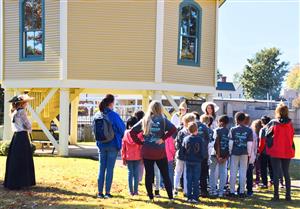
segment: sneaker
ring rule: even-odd
[[[253,192],[249,191],[247,192],[247,196],[252,197],[253,196]]]
[[[209,197],[209,193],[207,192],[203,192],[202,194],[201,192],[201,197],[205,198]]]
[[[268,189],[268,186],[267,185],[263,185],[259,188],[262,189]]]
[[[149,198],[151,199],[147,200],[147,203],[151,204],[149,203],[154,203],[154,199],[152,198],[153,199]]]
[[[192,199],[188,199],[186,200],[188,203],[192,203]]]
[[[136,192],[132,194],[135,196],[138,196],[139,194],[140,193]]]
[[[288,201],[292,201],[291,196],[286,196],[285,200]]]
[[[178,196],[178,189],[174,189],[173,194],[174,196]]]
[[[201,202],[198,200],[192,199],[191,202],[193,204],[199,204]]]
[[[159,190],[155,190],[155,197],[160,197],[160,195]]]
[[[105,196],[101,193],[98,193],[97,196],[97,198],[104,199]]]
[[[110,194],[105,194],[104,198],[107,199],[113,198],[114,197]]]
[[[221,198],[225,197],[224,196],[224,194],[223,193],[219,193],[218,197]]]
[[[169,199],[169,200],[168,204],[172,204],[176,201],[173,199]]]

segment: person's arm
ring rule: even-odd
[[[122,142],[122,146],[121,153],[123,162],[123,166],[124,165],[128,164],[126,162],[126,155],[127,149],[126,144],[125,140],[126,141],[125,137],[126,138],[128,133],[124,135]]]
[[[122,138],[124,135],[124,133],[126,129],[125,125],[123,121],[118,114],[114,112],[114,116],[115,114],[114,119],[116,131],[121,135]]]
[[[23,108],[22,110],[19,110],[20,118],[22,122],[23,128],[31,132],[32,128],[31,122],[29,120],[26,114],[26,112]]]
[[[264,133],[263,129],[264,128],[262,128],[259,133],[259,141],[258,152],[260,155],[263,151],[265,147],[265,136],[264,138],[263,134],[264,136],[263,131]]]
[[[229,137],[229,151],[230,155],[231,155],[233,147],[233,142],[232,129],[230,129],[228,137]]]
[[[167,131],[162,138],[163,141],[164,139],[164,141],[168,138],[170,137],[177,132],[177,129],[176,128],[168,119],[164,118],[165,122],[166,130]]]
[[[129,132],[130,136],[133,140],[136,143],[140,145],[144,144],[143,143],[139,137],[138,136],[142,131],[142,121],[139,121]]]
[[[253,133],[251,129],[250,129],[247,139],[247,148],[248,156],[250,157],[252,152],[253,144]]]
[[[215,142],[214,147],[214,148],[216,152],[217,159],[220,158],[220,136],[216,134]]]

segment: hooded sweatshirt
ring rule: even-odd
[[[270,121],[267,125],[266,134],[266,151],[268,155],[273,158],[279,158],[290,159],[294,157],[295,155],[295,146],[293,141],[294,135],[294,129],[290,118],[281,118],[279,119],[274,119]]]
[[[122,159],[127,161],[140,160],[142,159],[141,154],[141,148],[142,146],[134,142],[130,135],[129,130],[127,130],[124,135],[122,142],[122,152],[121,150],[122,155]]]

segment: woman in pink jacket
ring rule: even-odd
[[[139,120],[135,117],[130,117],[127,121],[127,130],[124,135],[122,142],[122,156],[123,164],[128,166],[128,184],[130,195],[135,196],[133,195],[138,195],[139,174],[139,167],[141,163],[141,145],[138,144],[134,142],[129,133],[129,129],[135,125],[138,121]]]

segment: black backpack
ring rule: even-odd
[[[94,133],[96,140],[102,143],[107,143],[113,140],[115,135],[113,129],[112,124],[106,114],[101,113],[95,117],[93,121],[93,125]]]

